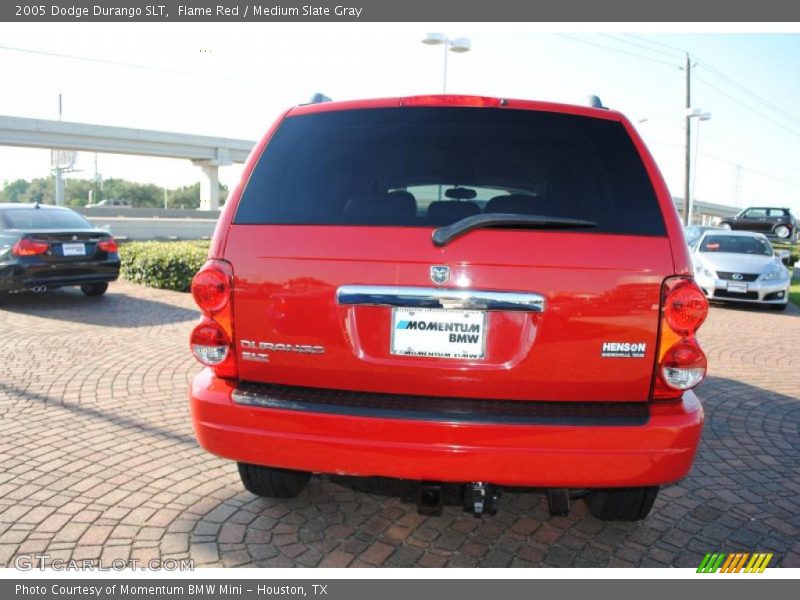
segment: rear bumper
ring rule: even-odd
[[[703,410],[695,394],[687,392],[681,403],[651,407],[646,423],[634,425],[566,425],[454,422],[356,416],[242,405],[232,400],[236,384],[217,378],[206,368],[193,381],[190,397],[195,432],[202,447],[219,456],[240,462],[306,471],[355,476],[380,476],[404,479],[455,482],[481,481],[512,486],[591,488],[662,485],[681,479],[688,473],[698,445],[703,421]]]
[[[0,265],[0,291],[20,291],[40,286],[51,288],[80,285],[90,283],[112,282],[118,278],[120,267],[119,259],[98,260],[74,261],[62,263],[51,263],[28,261],[13,262],[5,265]]]

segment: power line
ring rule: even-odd
[[[733,80],[722,72],[701,60],[697,59],[699,63],[709,71],[713,75],[745,94],[749,97],[765,106],[767,108],[779,114],[788,120],[800,125],[800,119],[791,113],[781,108],[768,100],[757,94],[745,86]]]
[[[800,137],[800,130],[789,129],[785,124],[778,121],[749,105],[743,102],[739,99],[729,94],[713,84],[702,78],[695,75],[695,79],[707,86],[715,90],[719,93],[743,107],[760,116],[766,120],[776,125],[787,132]]]
[[[746,86],[736,81],[698,56],[691,54],[692,58],[695,60],[713,75],[725,83],[754,100],[769,110],[794,123],[800,126],[800,118],[753,91]],[[688,52],[687,50],[636,35],[632,34],[626,34],[627,36],[640,40],[646,44],[635,44],[647,49],[647,44],[652,44],[683,54]],[[654,52],[660,52],[667,55],[672,55],[654,48],[648,48]],[[625,42],[632,44],[634,42]],[[618,41],[625,41],[621,39]]]
[[[627,44],[641,48],[646,50],[652,52],[664,55],[676,60],[682,58],[682,56],[676,56],[675,54],[652,48],[642,44],[627,40],[608,34],[601,34],[602,36],[607,38],[618,42]]]
[[[155,71],[194,77],[200,77],[207,79],[207,74],[190,71],[185,71],[156,66],[144,65],[77,55],[39,50],[34,49],[0,45],[0,50],[45,56],[64,59],[81,61],[85,62],[118,66],[135,69]],[[227,80],[233,82],[254,87],[262,87],[251,81],[226,76],[214,75],[215,79]]]
[[[741,162],[734,161],[703,151],[699,152],[699,153],[712,159],[741,168],[746,171],[793,186],[800,188],[800,181],[793,181],[765,172],[747,167],[741,164]]]
[[[677,52],[683,56],[687,51],[685,49],[681,48],[640,36],[633,34],[624,34],[630,37],[641,40],[645,42],[667,48]]]
[[[644,60],[665,65],[676,68],[680,68],[677,64],[649,57],[617,48],[582,39],[580,38],[565,34],[557,33],[555,35],[578,42],[616,52]]]
[[[702,150],[698,153],[714,160],[738,167],[746,171],[794,186],[800,187],[800,181],[789,180],[773,174],[745,166],[739,161],[724,158],[714,154]],[[673,148],[681,150],[684,149],[684,145],[680,144],[664,142],[649,142],[647,146],[657,146]]]

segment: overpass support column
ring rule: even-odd
[[[200,167],[203,173],[200,183],[200,210],[219,210],[219,179],[218,174],[219,166],[223,166],[232,164],[229,150],[226,148],[217,148],[215,151],[215,157],[211,159],[193,160],[193,164]]]
[[[216,161],[204,160],[192,161],[195,165],[200,167],[203,173],[200,182],[200,210],[217,210],[219,207],[219,181],[218,174],[219,166]]]

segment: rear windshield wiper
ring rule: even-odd
[[[544,229],[563,229],[596,227],[597,223],[590,221],[570,218],[536,215],[490,213],[470,216],[460,220],[450,225],[438,228],[432,233],[432,240],[435,246],[440,247],[465,234],[475,229],[491,227],[510,227]]]

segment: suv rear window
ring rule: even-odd
[[[651,235],[664,235],[665,229],[658,202],[645,168],[622,123],[610,120],[548,112],[506,109],[409,107],[336,111],[286,118],[269,142],[246,185],[234,221],[241,224],[443,226],[478,213],[514,213],[576,218],[597,222],[594,232]]]
[[[60,210],[40,208],[13,208],[0,211],[0,218],[7,229],[41,230],[54,229],[94,229],[92,225],[80,215],[70,210]]]

